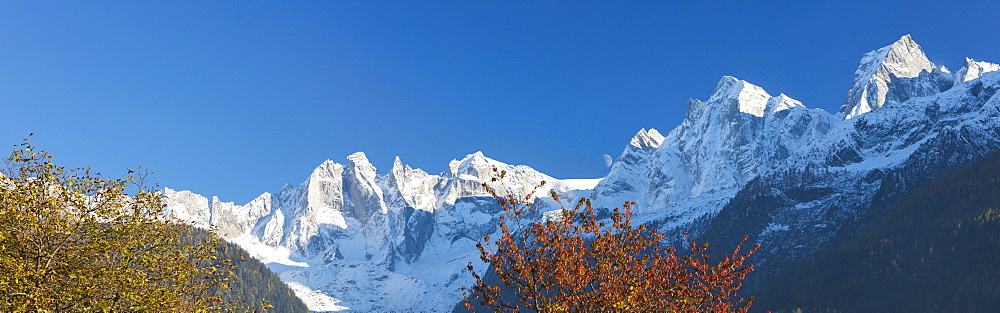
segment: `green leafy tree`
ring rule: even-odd
[[[497,312],[514,312],[524,310],[539,312],[747,312],[753,299],[744,300],[735,294],[746,274],[753,270],[753,265],[744,265],[745,261],[760,245],[744,252],[740,244],[722,260],[713,264],[706,253],[708,245],[690,242],[690,253],[681,255],[676,249],[663,245],[664,235],[640,225],[633,228],[631,221],[633,203],[626,203],[621,210],[615,209],[609,220],[599,219],[588,199],[580,199],[573,209],[564,210],[561,218],[540,222],[529,222],[529,216],[535,216],[537,206],[531,195],[521,198],[509,193],[501,195],[487,183],[482,186],[496,199],[506,214],[500,217],[500,238],[493,243],[487,235],[478,246],[483,261],[488,263],[499,279],[499,284],[489,284],[468,265],[476,283],[468,292],[465,307],[470,310],[485,308]],[[502,182],[506,172],[497,172],[492,182]],[[559,202],[559,196],[551,191],[552,198]]]
[[[195,236],[192,225],[165,217],[162,195],[143,186],[143,172],[132,171],[123,179],[106,179],[86,168],[67,169],[53,164],[51,155],[38,150],[27,139],[10,156],[0,181],[0,312],[199,312],[240,310],[244,303],[224,300],[219,294],[220,290],[226,290],[233,281],[231,260],[220,258],[217,249],[220,242],[216,236]],[[135,192],[128,193],[127,188],[135,188]]]

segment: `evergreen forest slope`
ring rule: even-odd
[[[782,312],[995,312],[1000,305],[1000,150],[975,161],[969,165],[937,178],[925,186],[903,197],[884,214],[856,235],[837,244],[830,253],[802,263],[774,277],[758,291],[754,310]]]
[[[222,240],[218,249],[220,258],[231,259],[236,280],[228,290],[221,291],[222,296],[228,301],[246,301],[248,311],[254,311],[262,309],[263,304],[262,300],[266,300],[269,305],[274,307],[268,309],[269,312],[287,312],[291,313],[302,312],[309,312],[308,308],[280,278],[260,261],[250,256],[246,250],[235,244]],[[205,236],[210,235],[207,231],[195,228],[196,236]]]
[[[220,248],[225,257],[234,258],[233,264],[237,266],[234,269],[238,281],[232,285],[232,292],[246,301],[250,309],[259,309],[261,305],[260,300],[266,300],[270,306],[274,306],[267,311],[280,312],[309,312],[308,308],[280,278],[266,267],[263,263],[252,257],[244,250],[234,243],[224,242]]]

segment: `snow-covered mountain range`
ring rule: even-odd
[[[480,151],[451,162],[446,172],[436,176],[405,165],[397,158],[391,170],[381,175],[361,152],[348,156],[344,165],[328,160],[319,165],[303,183],[297,186],[286,185],[275,194],[265,193],[243,206],[208,198],[190,192],[165,189],[169,210],[173,215],[206,227],[214,225],[225,238],[242,246],[277,272],[314,311],[333,311],[349,309],[359,311],[449,311],[461,298],[460,286],[470,286],[470,276],[465,270],[469,262],[479,263],[476,241],[496,231],[499,207],[480,185],[493,176],[493,168],[506,171],[510,183],[505,187],[516,194],[527,194],[543,181],[549,186],[570,197],[587,196],[598,180],[557,180],[526,166],[512,166],[487,158]]]
[[[731,77],[723,77],[706,101],[689,100],[683,123],[664,135],[653,129],[638,131],[602,180],[557,180],[526,166],[507,165],[477,152],[450,163],[447,171],[436,176],[405,165],[397,158],[391,170],[380,173],[361,152],[348,156],[344,165],[326,160],[299,186],[286,185],[276,193],[265,193],[244,206],[183,191],[165,189],[170,213],[205,226],[214,225],[228,240],[238,243],[275,270],[314,311],[449,311],[461,298],[460,286],[472,284],[465,267],[470,262],[482,270],[474,242],[496,231],[499,208],[479,185],[491,178],[493,166],[508,173],[507,189],[525,195],[542,181],[567,197],[592,197],[597,207],[617,207],[627,200],[639,203],[634,221],[650,224],[678,239],[686,231],[723,248],[746,234],[764,245],[755,261],[766,275],[802,257],[822,253],[825,243],[850,233],[902,193],[1000,147],[1000,65],[966,59],[964,66],[954,73],[931,62],[908,34],[892,45],[864,54],[842,107],[836,115],[810,108],[783,94],[773,96],[756,85]]]

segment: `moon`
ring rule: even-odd
[[[607,167],[609,167],[613,164],[613,160],[611,156],[607,154],[603,154],[603,156],[604,162]]]

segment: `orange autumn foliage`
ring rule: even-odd
[[[477,282],[470,288],[462,288],[467,294],[465,307],[473,311],[484,308],[496,312],[517,312],[522,310],[541,312],[747,312],[752,302],[752,298],[744,300],[735,294],[746,274],[753,270],[753,264],[744,265],[745,260],[757,250],[758,244],[748,251],[742,251],[742,242],[719,262],[712,265],[706,252],[708,245],[690,242],[690,253],[679,255],[677,249],[663,245],[665,235],[642,225],[633,228],[631,221],[633,203],[625,203],[622,209],[615,209],[607,224],[598,218],[588,199],[580,199],[573,209],[564,209],[561,217],[539,222],[528,221],[530,216],[537,217],[537,203],[532,201],[533,192],[522,199],[511,194],[502,195],[484,182],[483,187],[498,201],[505,214],[500,217],[500,237],[494,242],[487,236],[478,245],[482,260],[488,264],[500,280],[500,284],[490,284],[474,271],[471,262],[468,268]],[[495,171],[493,182],[502,182],[505,173]],[[551,191],[552,198],[559,202],[559,196]]]

